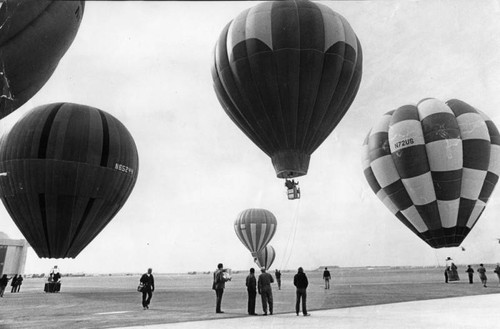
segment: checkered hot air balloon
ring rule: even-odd
[[[500,174],[500,134],[494,123],[483,113],[462,101],[454,99],[445,102],[429,98],[421,101],[416,105],[407,105],[385,114],[379,122],[372,128],[363,144],[363,166],[365,176],[370,186],[379,198],[399,220],[433,248],[452,247],[459,246],[474,226],[484,210]]]
[[[264,249],[275,234],[277,223],[276,217],[269,211],[265,209],[254,209],[246,209],[240,213],[234,223],[234,227],[236,234],[240,240],[251,253],[254,258],[258,257],[258,252]]]
[[[267,245],[266,247],[259,252],[258,252],[257,256],[254,261],[260,268],[264,267],[267,271],[269,269],[274,261],[276,255],[275,250],[271,245]]]
[[[277,177],[290,178],[307,174],[311,155],[335,128],[347,111],[356,96],[362,77],[362,52],[360,43],[354,31],[346,19],[325,5],[316,2],[296,0],[292,1],[270,1],[259,4],[242,12],[223,29],[215,47],[212,74],[216,94],[224,110],[237,126],[264,152],[271,158]]]

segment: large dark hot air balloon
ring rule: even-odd
[[[251,253],[254,258],[258,257],[258,252],[265,248],[275,233],[277,225],[276,217],[269,211],[265,209],[254,209],[246,209],[240,213],[234,223],[235,232],[240,240]]]
[[[224,28],[216,44],[212,74],[216,94],[223,108],[236,125],[263,151],[271,158],[278,178],[298,177],[307,173],[311,155],[335,128],[352,103],[360,85],[362,70],[362,54],[359,40],[345,18],[322,4],[299,0],[266,2],[244,11]]]
[[[498,180],[500,173],[500,134],[493,122],[481,112],[461,101],[454,99],[444,102],[434,99],[424,99],[416,105],[407,105],[385,114],[369,133],[364,143],[364,151],[363,164],[365,177],[373,190],[386,206],[410,229],[433,248],[452,247],[459,246],[476,223],[483,211]]]
[[[22,233],[39,257],[57,258],[76,257],[111,220],[125,203],[135,184],[138,173],[138,155],[134,140],[129,132],[117,119],[101,110],[89,106],[67,103],[56,103],[38,107],[27,113],[0,141],[0,172],[5,174],[0,179],[0,196],[8,212]]]
[[[84,11],[84,1],[15,0],[6,0],[0,4],[0,119],[12,112],[22,105],[38,92],[48,80],[55,70],[60,60],[70,46],[77,33]]]

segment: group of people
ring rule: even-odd
[[[478,269],[477,270],[480,279],[482,284],[483,284],[483,287],[487,287],[487,280],[486,269],[484,266],[484,264],[480,264]],[[474,269],[469,264],[466,270],[466,273],[468,273],[469,283],[472,284],[473,282],[473,277]],[[500,284],[500,264],[497,264],[494,270],[493,271],[497,275],[499,282],[499,286]]]
[[[0,297],[3,297],[4,293],[9,281],[12,279],[11,286],[11,293],[14,293],[19,292],[23,281],[23,277],[24,276],[15,274],[14,277],[8,278],[7,274],[3,274],[1,278],[0,279]]]
[[[273,297],[271,284],[275,282],[272,275],[267,272],[265,267],[262,267],[260,276],[256,277],[254,268],[250,268],[248,276],[246,278],[246,283],[248,298],[247,310],[249,315],[259,315],[255,312],[257,292],[261,297],[262,307],[264,316],[273,315]],[[296,288],[296,314],[299,315],[300,311],[300,305],[302,305],[302,312],[304,316],[308,316],[306,300],[307,296],[306,290],[308,286],[308,278],[300,266],[297,273],[294,277],[294,284]],[[222,298],[226,282],[231,280],[231,277],[224,275],[225,271],[222,263],[219,263],[213,277],[213,283],[212,287],[215,291],[216,295],[216,313],[224,313],[221,309]],[[281,289],[281,272],[276,269],[275,274],[279,289]]]
[[[450,281],[458,281],[459,279],[458,273],[457,266],[452,262],[450,256],[446,260],[447,262],[444,273],[445,279],[445,283],[448,283]],[[486,269],[482,263],[481,263],[477,269],[477,272],[482,283],[483,287],[487,287],[487,280]],[[467,265],[467,269],[465,271],[468,275],[469,284],[473,284],[474,270],[471,265]],[[493,271],[497,275],[499,282],[500,286],[500,263],[498,263]]]

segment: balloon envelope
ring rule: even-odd
[[[276,230],[277,225],[277,221],[274,215],[270,211],[263,209],[247,209],[240,213],[234,223],[234,227],[236,234],[240,240],[251,253],[253,257],[256,257],[258,252],[262,250],[266,246],[273,236]]]
[[[68,103],[57,103],[37,107],[26,114],[0,141],[0,172],[7,174],[0,178],[0,196],[7,210],[17,226],[39,257],[57,258],[76,257],[111,220],[125,203],[135,184],[138,173],[138,154],[133,138],[125,127],[117,119],[101,110],[87,106]]]
[[[307,1],[274,1],[260,4],[244,11],[224,28],[216,44],[212,74],[216,94],[223,108],[236,125],[263,151],[271,157],[278,178],[298,177],[307,173],[311,155],[334,129],[346,112],[353,101],[360,84],[362,72],[362,55],[360,43],[349,23],[343,17],[324,5]]]
[[[84,1],[58,1],[36,0],[9,0],[0,4],[0,119],[12,112],[22,105],[38,92],[48,80],[55,70],[60,60],[70,46],[77,33],[84,11]]]
[[[270,245],[268,245],[260,251],[255,259],[255,263],[261,268],[264,267],[267,271],[271,266],[275,258],[276,254],[274,248]]]
[[[363,167],[365,176],[372,189],[385,205],[411,230],[432,247],[437,248],[459,246],[476,223],[483,211],[498,180],[500,173],[500,134],[493,122],[481,112],[461,101],[453,99],[445,103],[435,99],[423,99],[417,106],[407,105],[385,114],[369,133],[364,143]]]

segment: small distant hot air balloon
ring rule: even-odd
[[[235,232],[240,240],[251,253],[254,258],[258,256],[258,252],[265,248],[275,233],[277,225],[276,217],[269,211],[265,209],[254,209],[246,209],[240,213],[234,223]]]
[[[0,119],[12,112],[21,106],[39,91],[53,74],[59,62],[70,46],[78,31],[84,12],[84,1],[17,0],[0,1]]]
[[[135,184],[138,173],[138,156],[135,143],[131,135],[122,123],[106,112],[89,106],[67,103],[56,103],[38,107],[27,113],[0,141],[0,171],[7,174],[0,178],[0,196],[4,205],[17,226],[39,257],[58,258],[75,257],[87,246],[118,212],[125,203]]]
[[[363,167],[365,176],[374,192],[396,217],[433,248],[452,247],[459,246],[476,223],[486,206],[500,175],[500,134],[493,122],[484,114],[466,103],[455,99],[444,102],[434,99],[424,99],[416,105],[407,105],[385,114],[369,133],[364,143]]]
[[[276,254],[274,249],[271,245],[267,245],[266,247],[259,252],[258,253],[256,259],[255,257],[255,262],[260,268],[264,267],[267,271],[271,266],[275,258]]]
[[[362,51],[358,38],[345,18],[323,4],[300,0],[264,2],[244,11],[224,28],[216,44],[212,72],[215,92],[224,110],[237,126],[264,152],[271,158],[277,177],[286,179],[307,175],[311,155],[335,128],[352,103],[359,88],[362,72]]]

